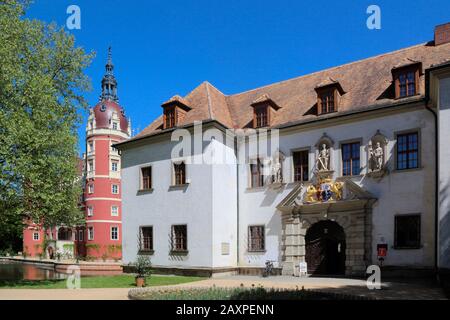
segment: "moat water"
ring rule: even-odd
[[[64,279],[67,275],[57,272],[53,269],[53,265],[43,265],[29,264],[17,262],[0,261],[0,281],[11,280],[45,280]]]

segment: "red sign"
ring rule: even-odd
[[[377,247],[377,253],[378,257],[386,257],[387,253],[387,244],[378,244]]]

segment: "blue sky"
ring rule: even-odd
[[[92,80],[93,91],[85,94],[92,106],[98,101],[108,46],[112,45],[120,102],[124,106],[136,132],[140,131],[161,113],[161,103],[176,94],[185,95],[206,79],[226,94],[232,94],[364,58],[432,40],[435,25],[450,22],[450,4],[449,0],[381,1],[350,0],[330,1],[319,0],[313,1],[249,1],[187,0],[181,1],[121,0],[36,0],[28,12],[29,17],[65,25],[67,17],[66,8],[73,3],[81,8],[81,30],[67,30],[75,35],[78,45],[98,54],[86,72]],[[369,30],[366,26],[366,9],[371,3],[381,7],[381,30]],[[84,124],[80,131],[80,152],[84,152]]]

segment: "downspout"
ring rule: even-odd
[[[235,142],[236,172],[236,191],[237,211],[237,227],[236,225],[237,233],[237,251],[236,249],[237,258],[236,263],[237,261],[237,268],[239,268],[240,258],[239,259],[240,253],[240,243],[239,222],[240,213],[239,194],[239,172],[238,151],[238,139],[236,138]]]
[[[437,114],[429,105],[430,98],[429,97],[429,91],[430,87],[429,78],[429,70],[427,70],[426,75],[426,95],[425,108],[432,114],[434,119],[435,135],[434,139],[435,149],[435,193],[434,197],[435,207],[435,224],[434,255],[434,268],[435,276],[438,277],[438,241],[439,219],[439,209],[438,205],[439,199],[439,149],[438,126],[438,118]]]

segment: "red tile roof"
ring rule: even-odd
[[[317,95],[315,88],[328,84],[338,82],[345,92],[341,98],[338,112],[320,117],[336,116],[344,112],[361,110],[371,106],[383,105],[394,103],[392,79],[392,69],[401,66],[421,62],[423,70],[450,60],[450,43],[435,46],[431,43],[418,45],[328,69],[232,95],[225,95],[208,82],[204,82],[182,99],[191,108],[179,126],[188,125],[196,121],[216,120],[229,128],[245,128],[250,124],[253,118],[253,109],[250,105],[264,97],[269,97],[281,108],[276,111],[271,126],[279,126],[289,123],[316,118],[319,116],[314,115],[309,112],[317,102]],[[162,128],[162,115],[146,128],[131,140],[160,132]],[[420,77],[420,94],[425,95],[424,80],[423,73]]]

